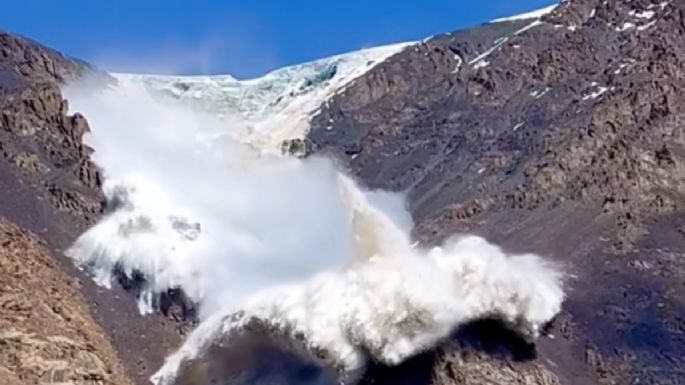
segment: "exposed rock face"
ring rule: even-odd
[[[101,182],[101,174],[89,159],[91,149],[82,143],[82,137],[89,129],[85,118],[79,114],[68,116],[68,103],[62,99],[59,84],[84,74],[89,70],[86,65],[69,59],[55,52],[26,40],[2,32],[0,39],[0,107],[2,113],[0,121],[0,152],[7,162],[15,166],[20,176],[44,192],[56,208],[74,213],[90,221],[100,212],[98,195]]]
[[[111,344],[103,329],[91,317],[87,303],[79,291],[75,279],[64,273],[43,243],[33,234],[8,222],[5,218],[0,218],[0,338],[0,378],[3,384],[11,385],[28,384],[102,384],[125,385],[130,384]]]
[[[63,257],[62,252],[81,233],[101,215],[100,193],[101,173],[89,159],[92,150],[81,141],[88,128],[87,120],[79,114],[68,115],[67,101],[61,97],[60,84],[86,74],[93,75],[104,83],[110,79],[88,66],[28,40],[0,32],[0,216],[4,217],[0,231],[2,237],[0,282],[2,302],[1,329],[3,333],[0,350],[0,383],[25,384],[33,383],[88,384],[128,384],[120,362],[113,352],[113,346],[118,350],[129,376],[142,385],[180,339],[175,324],[160,317],[139,317],[135,302],[121,289],[110,291],[100,289]],[[56,328],[45,328],[54,323]]]
[[[45,82],[49,83],[53,82],[64,83],[84,75],[93,69],[86,63],[65,56],[56,51],[43,46],[35,42],[0,31],[0,54],[3,77],[3,89],[19,88],[27,81],[36,83]]]
[[[406,191],[417,226],[416,237],[429,244],[457,231],[475,232],[512,249],[537,252],[563,262],[569,274],[569,301],[551,332],[556,337],[541,342],[538,360],[514,365],[515,375],[505,376],[506,367],[483,356],[465,359],[448,348],[437,368],[455,368],[453,376],[441,370],[434,380],[440,384],[494,383],[505,384],[630,383],[637,378],[643,383],[675,384],[685,382],[685,286],[684,229],[685,177],[685,2],[573,0],[563,4],[539,22],[527,20],[491,24],[436,37],[406,50],[378,66],[330,101],[315,118],[308,138],[317,150],[333,154],[369,187]],[[463,374],[477,366],[482,377]]]
[[[2,310],[0,321],[1,337],[0,378],[10,384],[49,383],[72,384],[130,384],[104,331],[92,317],[86,300],[80,293],[73,272],[61,265],[54,250],[66,247],[85,226],[96,218],[100,211],[99,197],[100,173],[89,159],[90,149],[82,144],[82,136],[89,129],[86,120],[80,115],[68,115],[67,103],[61,96],[59,84],[88,72],[88,67],[30,41],[0,32],[0,202],[0,294]]]

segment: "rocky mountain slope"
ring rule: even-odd
[[[533,250],[562,262],[568,271],[570,298],[551,332],[556,338],[541,343],[538,361],[548,377],[541,383],[680,383],[684,380],[685,265],[683,261],[684,135],[685,3],[677,2],[575,0],[564,3],[539,20],[520,20],[491,24],[434,37],[389,59],[330,101],[314,119],[308,138],[317,150],[336,155],[351,172],[372,187],[407,191],[419,239],[430,244],[455,231],[475,232],[515,250]],[[463,376],[464,358],[449,354],[438,365],[455,368],[443,383],[470,383],[474,377]],[[500,371],[491,370],[493,383],[538,383],[522,379],[502,382]]]
[[[0,323],[2,329],[0,367],[4,383],[16,384],[41,383],[94,383],[124,384],[129,383],[105,332],[92,318],[86,300],[78,291],[75,279],[58,263],[50,250],[66,246],[76,232],[99,212],[98,191],[99,175],[89,158],[89,149],[81,144],[81,137],[89,126],[81,115],[68,116],[66,105],[60,94],[59,83],[75,77],[88,70],[84,64],[73,61],[31,42],[3,33],[0,37],[0,105],[2,109],[0,136],[0,193],[2,204],[0,224],[0,301],[2,308]]]
[[[91,316],[85,299],[79,291],[74,279],[60,269],[41,240],[26,230],[18,227],[3,218],[0,222],[0,278],[0,301],[2,308],[0,319],[0,347],[0,377],[6,385],[15,385],[36,383],[49,384],[130,384],[106,334]]]
[[[85,118],[79,114],[68,115],[68,102],[61,97],[60,86],[65,82],[95,71],[103,82],[109,79],[84,63],[71,59],[29,40],[0,32],[0,236],[2,240],[0,248],[0,323],[3,334],[0,338],[0,379],[12,384],[47,383],[74,384],[129,384],[121,362],[125,362],[127,371],[141,383],[179,340],[175,323],[164,323],[163,318],[141,318],[124,291],[104,292],[61,254],[78,235],[101,214],[100,194],[101,174],[89,159],[92,150],[82,143],[82,136],[89,129]],[[159,341],[153,348],[149,348],[151,339]]]
[[[437,36],[410,46],[379,63],[323,103],[313,117],[307,137],[286,142],[284,150],[330,154],[367,186],[407,192],[416,227],[415,238],[428,245],[454,232],[478,233],[514,251],[533,251],[564,264],[569,295],[563,311],[535,350],[493,322],[483,321],[460,331],[438,351],[423,354],[396,368],[372,366],[364,381],[370,384],[608,384],[641,383],[678,384],[685,382],[685,267],[684,175],[685,3],[676,1],[626,1],[572,0],[539,18],[513,19]],[[178,325],[161,316],[138,317],[135,303],[122,289],[101,290],[63,259],[61,252],[101,214],[100,191],[102,176],[89,160],[91,150],[81,142],[88,125],[82,115],[69,115],[58,85],[95,70],[30,41],[3,33],[0,37],[0,217],[0,268],[1,329],[0,378],[10,383],[146,383],[146,378],[179,343]],[[45,320],[55,318],[56,333],[46,333]]]

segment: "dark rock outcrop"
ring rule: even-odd
[[[685,157],[685,2],[572,0],[564,3],[539,21],[526,20],[495,23],[439,36],[408,48],[370,71],[328,102],[314,118],[308,138],[312,147],[335,156],[369,187],[406,191],[416,224],[415,236],[425,243],[434,243],[454,232],[475,232],[514,250],[538,252],[563,263],[569,275],[569,301],[550,333],[556,338],[541,341],[538,360],[514,365],[519,374],[531,369],[530,376],[500,377],[499,364],[484,356],[465,358],[448,347],[436,366],[436,384],[494,383],[505,384],[655,383],[670,384],[685,383],[685,266],[684,259]],[[475,377],[463,373],[477,366],[493,376]]]

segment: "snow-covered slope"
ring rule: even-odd
[[[492,23],[520,20],[539,18],[553,11],[559,4],[554,4],[549,6],[539,9],[524,13],[516,15],[496,19],[489,21]]]
[[[141,84],[154,95],[171,101],[175,100],[200,112],[208,113],[231,124],[231,130],[239,135],[242,141],[268,152],[279,151],[282,140],[300,138],[306,134],[310,115],[330,96],[342,90],[351,82],[411,43],[400,43],[355,51],[277,70],[262,77],[248,80],[238,80],[229,75],[207,76],[178,76],[123,74],[113,74],[120,82]]]

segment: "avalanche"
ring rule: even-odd
[[[81,236],[68,253],[77,263],[92,272],[100,284],[110,286],[118,274],[144,277],[139,300],[142,313],[153,310],[159,295],[170,289],[181,289],[200,309],[200,324],[151,380],[156,384],[258,383],[272,370],[297,377],[296,383],[356,382],[370,359],[393,365],[440,342],[458,325],[483,317],[498,317],[532,342],[539,336],[540,328],[557,314],[564,298],[560,271],[533,254],[509,255],[483,239],[471,236],[454,236],[439,247],[423,248],[413,245],[409,235],[413,225],[401,194],[366,190],[335,168],[332,161],[320,158],[298,159],[278,154],[279,140],[305,135],[309,115],[328,98],[369,68],[370,56],[377,62],[403,47],[399,45],[364,51],[278,71],[260,79],[240,82],[228,77],[187,78],[132,75],[118,76],[118,84],[95,94],[82,92],[77,85],[65,90],[72,108],[87,115],[93,130],[87,142],[95,148],[94,159],[105,171],[105,193],[108,211],[101,221]],[[317,370],[291,371],[303,365]],[[235,105],[236,95],[244,101]]]
[[[343,54],[277,70],[259,78],[246,80],[238,80],[229,75],[215,76],[184,76],[117,74],[118,79],[143,85],[151,93],[167,100],[178,101],[198,112],[210,113],[216,118],[242,121],[240,136],[242,142],[249,142],[262,152],[279,152],[283,140],[305,137],[310,114],[335,93],[342,92],[347,84],[412,43],[399,43],[390,45],[365,49],[348,54]]]

